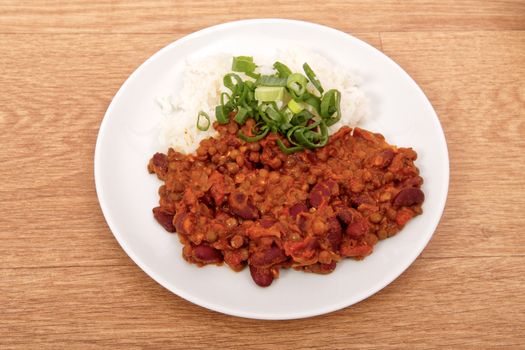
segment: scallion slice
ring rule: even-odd
[[[279,138],[276,142],[278,146],[282,152],[288,155],[290,154],[304,150],[304,147],[300,146],[297,146],[287,147]]]
[[[298,102],[293,99],[291,99],[288,103],[288,108],[295,114],[300,113],[304,108],[302,104]]]
[[[289,75],[287,79],[287,86],[288,90],[294,99],[298,100],[302,100],[305,98],[306,88],[308,81],[306,77],[302,74],[298,73],[294,73]]]
[[[341,93],[335,89],[331,89],[325,93],[321,101],[320,110],[320,116],[324,119],[327,126],[330,126],[336,123],[341,118],[340,105]]]
[[[239,107],[236,115],[234,119],[238,124],[243,125],[244,125],[249,116],[248,114],[249,110],[247,108],[243,107]]]
[[[258,86],[269,86],[286,87],[287,83],[287,78],[277,76],[273,75],[262,75],[257,79],[256,84]]]
[[[294,115],[290,121],[290,123],[294,126],[306,126],[309,120],[315,117],[314,116],[314,115],[308,111],[304,110],[299,113]]]
[[[197,129],[198,129],[202,131],[207,131],[209,128],[211,124],[210,118],[208,114],[203,111],[199,111],[197,119],[197,125],[196,123]]]
[[[307,95],[303,102],[309,105],[319,114],[320,114],[320,109],[321,99],[316,96],[307,93]]]
[[[310,81],[319,92],[322,96],[324,90],[321,84],[316,75],[309,65],[306,63],[303,64],[303,69],[306,75]]]
[[[253,73],[257,66],[256,65],[253,61],[253,57],[249,56],[236,56],[238,57],[233,57],[232,64],[232,68],[231,66],[232,71],[237,72],[249,73]]]
[[[230,112],[227,112],[225,107],[221,105],[217,105],[215,109],[216,120],[217,120],[219,124],[226,124],[229,122],[229,118],[228,113]]]
[[[291,70],[284,64],[278,61],[276,61],[273,66],[273,68],[277,70],[280,77],[284,78],[288,78],[288,76],[292,74]]]
[[[268,133],[270,129],[269,127],[265,125],[259,131],[261,132],[253,136],[249,136],[245,135],[240,129],[237,133],[238,137],[247,142],[256,142],[264,138]]]
[[[282,87],[268,86],[260,86],[255,89],[255,93],[254,95],[256,100],[263,102],[278,101],[282,100],[284,95],[284,88]]]
[[[243,82],[241,78],[237,74],[233,73],[230,73],[225,75],[223,79],[223,83],[225,87],[232,91],[233,95],[234,94],[238,93],[239,89],[241,89],[243,85]]]

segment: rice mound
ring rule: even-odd
[[[160,146],[164,148],[171,147],[180,152],[186,154],[194,152],[202,140],[217,135],[215,130],[212,126],[206,131],[197,130],[196,122],[199,111],[203,111],[209,114],[212,124],[215,120],[215,108],[220,102],[220,93],[228,90],[223,85],[223,76],[231,71],[232,55],[223,54],[204,58],[186,60],[183,79],[183,87],[178,93],[157,99],[164,116],[159,137]],[[357,76],[335,65],[326,58],[318,54],[302,48],[279,50],[271,61],[263,58],[254,57],[254,61],[260,65],[256,71],[265,74],[273,74],[271,65],[277,60],[285,64],[294,72],[303,72],[302,64],[307,62],[314,71],[326,91],[330,89],[338,89],[341,93],[341,119],[329,128],[330,135],[344,125],[355,126],[368,115],[369,111],[367,98],[359,86],[361,79]],[[248,78],[242,74],[238,73],[244,79]],[[308,88],[314,90],[313,85]]]

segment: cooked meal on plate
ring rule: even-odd
[[[164,183],[159,189],[159,206],[153,208],[153,217],[169,232],[176,232],[183,246],[182,254],[185,260],[200,266],[211,264],[226,264],[236,272],[248,267],[254,282],[261,287],[269,286],[283,267],[321,274],[329,274],[343,258],[362,259],[372,253],[376,243],[397,233],[414,217],[422,213],[424,194],[420,188],[423,181],[414,162],[417,157],[415,150],[388,145],[383,135],[355,127],[356,123],[367,114],[366,99],[354,77],[313,54],[286,55],[271,64],[258,65],[252,56],[229,56],[227,68],[222,57],[190,66],[185,77],[184,88],[175,100],[161,99],[162,108],[171,116],[165,123],[160,139],[168,145],[168,153],[156,153],[149,162],[148,169]],[[192,111],[195,117],[189,118],[184,114]]]

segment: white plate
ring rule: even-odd
[[[95,151],[95,176],[98,198],[108,225],[123,249],[147,274],[170,291],[194,303],[216,311],[237,316],[262,319],[295,319],[322,314],[343,308],[367,298],[393,281],[416,259],[430,239],[439,221],[444,208],[448,189],[449,165],[446,141],[438,119],[431,105],[417,84],[394,62],[375,48],[347,34],[327,27],[305,22],[274,19],[258,19],[222,24],[199,31],[174,42],[153,55],[131,75],[116,94],[107,111],[100,128]],[[413,147],[419,154],[417,164],[425,181],[423,187],[426,197],[423,207],[424,213],[413,220],[396,236],[377,243],[373,254],[362,261],[344,260],[331,275],[318,275],[285,269],[269,288],[260,288],[253,283],[248,270],[236,273],[224,266],[199,268],[184,261],[181,255],[181,246],[176,235],[167,233],[153,218],[151,210],[158,202],[157,190],[161,182],[145,170],[148,160],[158,148],[158,123],[161,117],[155,98],[180,87],[183,62],[190,55],[206,56],[226,52],[258,55],[264,50],[287,47],[291,45],[307,47],[360,74],[363,79],[362,87],[371,99],[372,115],[361,127],[383,134],[390,144]]]

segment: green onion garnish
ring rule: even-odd
[[[218,120],[219,124],[227,124],[229,121],[228,113],[226,111],[224,106],[220,105],[218,107],[217,105],[215,111],[217,122]]]
[[[236,115],[234,119],[239,125],[244,125],[249,116],[249,114],[248,116],[249,111],[247,108],[243,107],[239,107]]]
[[[303,75],[299,73],[294,73],[289,75],[287,79],[287,87],[293,98],[297,100],[302,100],[305,98],[306,88],[308,82],[307,78]]]
[[[233,94],[236,94],[240,88],[244,85],[242,79],[237,74],[233,73],[229,73],[224,76],[223,81],[224,86],[231,90]],[[235,84],[234,82],[235,79]]]
[[[324,91],[323,86],[322,88],[321,84],[316,75],[309,65],[306,63],[303,64],[303,69],[306,75],[310,81],[319,92],[322,95]]]
[[[278,146],[282,152],[288,155],[296,152],[304,150],[305,148],[301,146],[286,147],[282,141],[278,139],[276,142]]]
[[[215,109],[216,120],[220,124],[226,124],[230,122],[230,113],[234,114],[233,120],[240,125],[244,125],[249,118],[255,120],[255,125],[247,136],[241,129],[237,132],[238,137],[247,142],[254,142],[265,138],[269,132],[280,134],[284,139],[277,139],[276,143],[283,153],[290,154],[308,149],[313,149],[325,146],[328,141],[328,127],[340,120],[341,116],[340,104],[341,100],[341,94],[337,89],[332,89],[325,92],[313,69],[307,63],[303,64],[304,73],[293,73],[287,66],[280,62],[275,62],[273,67],[277,73],[270,75],[261,75],[254,72],[257,67],[251,56],[238,56],[233,58],[232,65],[232,71],[245,73],[251,79],[243,80],[237,73],[229,73],[224,76],[223,83],[230,92],[223,92],[220,96],[220,103]],[[209,129],[211,121],[208,115],[202,111],[198,113],[197,128],[204,131]],[[319,97],[307,91],[307,86],[310,81],[319,93]]]
[[[321,117],[326,121],[326,125],[330,126],[336,123],[341,118],[340,107],[340,102],[341,94],[338,90],[332,89],[328,91],[324,95],[321,101],[320,112]]]
[[[208,114],[203,111],[198,112],[197,122],[196,126],[198,127],[196,128],[202,131],[207,131],[209,128],[211,124],[210,118]]]
[[[286,87],[287,83],[287,78],[277,76],[273,75],[262,75],[257,79],[256,84],[258,86],[269,86],[282,87]]]
[[[291,99],[288,103],[288,108],[295,114],[300,113],[304,108],[301,103],[296,102],[294,99]]]
[[[279,101],[283,99],[284,93],[284,87],[268,86],[260,86],[255,89],[255,99],[262,102]]]
[[[282,63],[278,61],[276,61],[273,66],[273,68],[277,70],[280,77],[284,78],[288,78],[288,76],[292,74],[291,70],[285,65]]]
[[[257,67],[253,61],[253,57],[249,56],[239,56],[233,58],[231,70],[235,72],[252,73],[253,73],[256,68]]]
[[[294,115],[290,121],[290,123],[294,126],[306,126],[309,120],[314,118],[313,114],[306,110],[302,110],[301,112]]]
[[[304,100],[303,102],[311,106],[317,113],[318,114],[320,114],[320,106],[321,102],[320,98],[317,97],[311,94],[307,94],[307,96]]]
[[[270,129],[269,127],[265,125],[259,131],[261,132],[253,136],[248,136],[244,134],[240,129],[238,132],[238,137],[247,142],[256,142],[264,138],[268,133]]]

